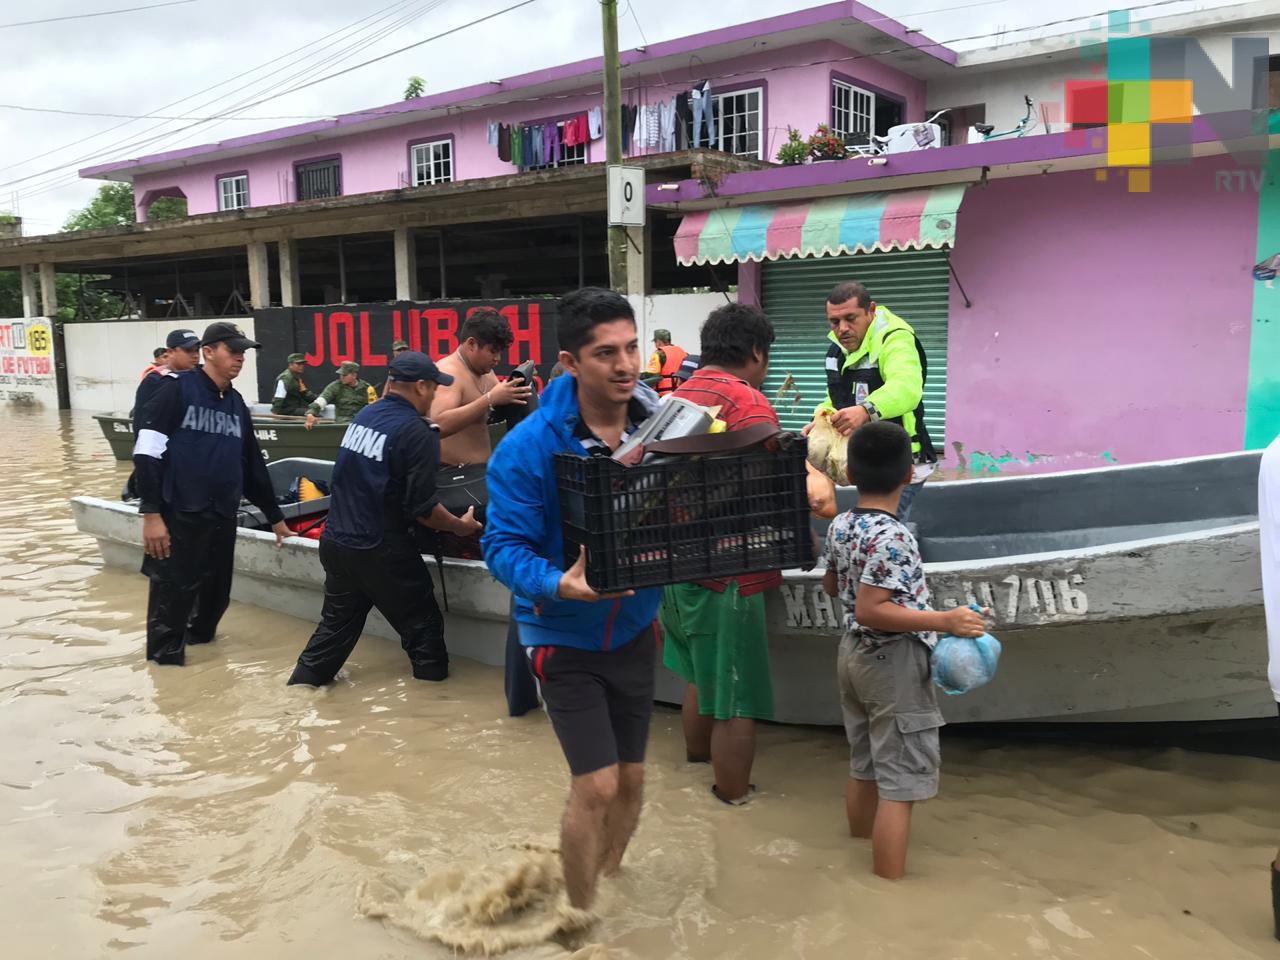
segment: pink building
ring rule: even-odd
[[[585,143],[566,135],[566,122],[601,110],[601,57],[319,121],[84,169],[81,176],[133,182],[140,222],[157,197],[185,197],[191,215],[512,175],[525,171],[604,161],[602,127],[592,122]],[[665,42],[621,53],[623,98],[627,108],[655,110],[647,137],[644,112],[638,126],[628,109],[624,133],[630,158],[704,147],[760,161],[772,161],[791,126],[808,136],[821,123],[832,124],[840,135],[884,131],[893,124],[922,118],[927,78],[940,76],[956,62],[954,52],[851,0]],[[537,130],[537,157],[502,158],[494,139],[496,126]],[[704,90],[712,107],[710,125],[697,108]],[[900,51],[870,58],[864,54],[888,49]]]

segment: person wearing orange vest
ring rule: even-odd
[[[670,331],[665,329],[657,329],[654,333],[655,350],[646,369],[646,379],[661,396],[673,391],[680,383],[676,376],[688,354],[684,349],[672,344]]]

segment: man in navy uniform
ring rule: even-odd
[[[186,645],[212,642],[219,620],[229,604],[238,509],[243,494],[264,513],[280,545],[291,532],[285,524],[242,396],[230,385],[242,369],[246,349],[259,347],[231,322],[209,324],[200,341],[204,367],[165,378],[137,416],[134,458],[145,553],[142,570],[150,579],[147,624],[147,658],[160,664],[183,665]]]
[[[144,376],[135,391],[135,402],[129,414],[135,419],[154,394],[167,378],[176,378],[179,374],[196,368],[199,362],[200,338],[191,330],[181,329],[172,331],[168,334],[164,351],[165,359],[152,367]],[[132,472],[125,484],[122,495],[123,500],[138,500],[136,472]]]
[[[155,365],[146,373],[136,389],[133,411],[134,416],[141,411],[147,402],[162,383],[166,377],[173,377],[182,372],[193,369],[199,364],[200,339],[192,330],[187,329],[171,330],[166,339],[165,360]]]
[[[389,364],[387,396],[356,413],[343,438],[331,477],[331,506],[318,549],[326,577],[321,621],[300,656],[288,684],[324,685],[332,681],[356,645],[370,610],[376,608],[399,634],[416,679],[440,682],[449,676],[442,615],[435,600],[432,581],[412,532],[420,525],[469,537],[482,529],[472,510],[458,518],[437,502],[435,480],[439,468],[440,444],[438,430],[426,420],[438,386],[454,382],[427,355],[416,351],[403,351]]]

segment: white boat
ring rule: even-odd
[[[964,696],[943,698],[943,712],[949,722],[1130,722],[1217,721],[1275,717],[1267,681],[1256,501],[1257,451],[1078,472],[933,483],[917,499],[914,513],[935,605],[975,602],[991,607],[1004,648],[998,676],[991,685]],[[840,716],[834,676],[835,651],[841,631],[838,605],[821,591],[821,572],[787,571],[781,588],[767,598],[777,720],[788,723],[839,724]],[[322,604],[323,576],[315,541],[296,539],[277,551],[272,535],[247,528],[238,533],[234,598],[315,622]],[[452,653],[490,664],[503,662],[509,595],[479,561],[445,560],[449,600],[445,635]],[[97,539],[108,564],[137,569],[141,560],[141,523],[133,505],[79,496],[72,501],[77,528]],[[683,682],[660,668],[657,698],[679,704]],[[392,638],[390,627],[375,613],[366,630]],[[857,494],[841,490],[842,507]]]

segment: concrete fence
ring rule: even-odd
[[[126,320],[97,323],[69,323],[64,326],[71,409],[97,412],[128,411],[133,405],[134,394],[143,369],[150,363],[154,348],[163,345],[167,334],[173,329],[191,329],[199,336],[210,320],[192,320],[185,324],[174,318],[157,320]],[[250,350],[236,386],[249,404],[257,401],[256,351]],[[250,337],[254,336],[253,318],[241,317],[233,319]]]

